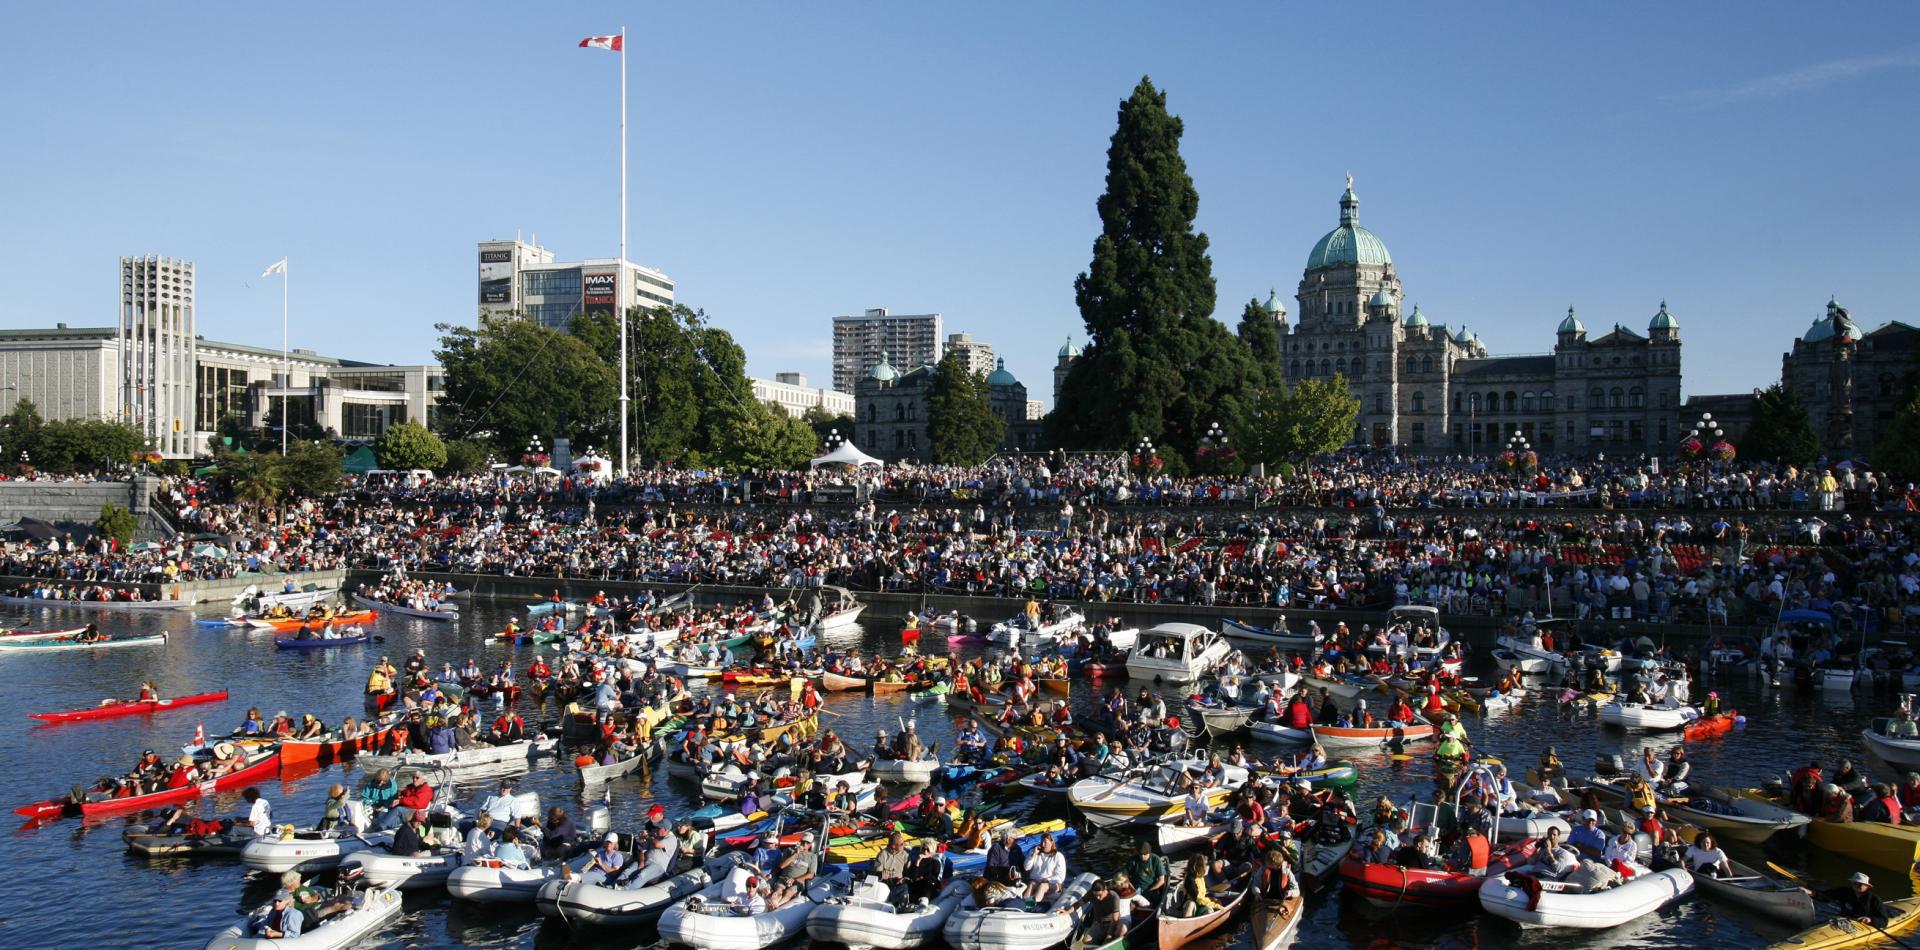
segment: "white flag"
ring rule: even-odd
[[[288,258],[283,258],[270,266],[261,274],[262,278],[276,274],[285,274],[287,270]]]

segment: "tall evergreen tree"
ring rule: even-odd
[[[1280,363],[1281,353],[1278,329],[1272,313],[1256,298],[1248,301],[1236,330],[1236,336],[1246,345],[1252,364],[1253,376],[1248,382],[1255,387],[1261,389],[1281,384]]]
[[[1757,391],[1753,398],[1751,423],[1736,444],[1741,457],[1757,461],[1769,461],[1800,465],[1812,461],[1819,453],[1819,441],[1810,424],[1808,414],[1802,403],[1779,382],[1765,389]]]
[[[933,459],[936,463],[968,465],[976,464],[993,456],[1005,434],[1005,420],[993,411],[989,399],[989,389],[984,379],[970,371],[963,356],[956,350],[947,353],[937,366],[928,391],[929,440]]]
[[[1075,280],[1076,301],[1091,340],[1065,379],[1056,411],[1048,418],[1048,438],[1056,445],[1077,449],[1121,449],[1148,435],[1178,458],[1189,457],[1212,422],[1237,429],[1252,391],[1246,385],[1254,369],[1247,345],[1213,317],[1217,299],[1206,237],[1193,229],[1199,199],[1178,148],[1184,123],[1167,112],[1165,96],[1145,77],[1119,109],[1117,128],[1110,141],[1106,190],[1097,203],[1103,229],[1094,244],[1090,268]]]
[[[1920,482],[1920,393],[1916,393],[1895,415],[1889,427],[1877,437],[1872,461],[1875,467],[1900,482]]]

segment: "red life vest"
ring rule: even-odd
[[[1489,864],[1490,856],[1490,846],[1488,841],[1484,836],[1477,833],[1467,835],[1466,842],[1469,849],[1469,870],[1485,870]]]
[[[1888,823],[1895,825],[1902,824],[1902,816],[1903,806],[1896,796],[1890,795],[1880,799],[1889,814]]]

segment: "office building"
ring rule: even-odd
[[[851,394],[863,378],[883,363],[911,368],[938,363],[943,354],[943,322],[940,314],[896,315],[883,308],[874,308],[856,316],[836,316],[833,321],[833,389]]]
[[[996,367],[994,351],[990,344],[973,340],[969,333],[962,332],[949,335],[946,339],[942,358],[956,352],[961,354],[970,373],[977,376],[984,377],[993,372]]]
[[[634,307],[650,309],[674,304],[674,283],[660,271],[628,261],[623,269],[616,259],[596,259],[574,262],[556,262],[551,250],[517,239],[479,242],[478,301],[481,321],[516,314],[551,328],[564,329],[572,317],[580,313],[607,312]]]
[[[755,377],[749,377],[755,399],[776,405],[791,417],[799,418],[812,409],[819,409],[833,416],[851,416],[854,410],[854,397],[848,393],[809,386],[807,378],[803,373],[780,372],[771,380]]]
[[[192,262],[149,256],[120,259],[120,298],[115,347],[118,363],[118,417],[143,431],[162,455],[169,458],[191,457],[195,395],[195,343],[194,266]]]

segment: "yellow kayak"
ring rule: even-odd
[[[1482,706],[1479,700],[1461,690],[1449,690],[1442,694],[1449,711],[1457,713],[1464,711],[1477,713],[1482,711]]]
[[[1879,867],[1906,873],[1920,860],[1920,825],[1894,825],[1877,822],[1835,822],[1815,817],[1807,827],[1806,838],[1814,846]],[[1742,791],[1743,796],[1777,805],[1785,805],[1779,799],[1767,796],[1758,789],[1749,788]]]
[[[1920,898],[1908,898],[1885,902],[1891,915],[1884,931],[1870,926],[1843,919],[1828,922],[1771,945],[1770,950],[1836,950],[1840,948],[1863,947],[1891,943],[1889,935],[1896,937],[1913,932],[1920,924]]]
[[[856,863],[870,861],[887,846],[887,835],[868,840],[829,848],[826,859],[827,863]],[[1014,829],[1016,837],[1024,837],[1031,834],[1061,831],[1067,826],[1063,819],[1054,819],[1049,821],[1037,822]],[[989,832],[997,835],[1001,826],[1010,823],[1011,819],[1002,819],[989,823]],[[912,848],[928,842],[928,838],[912,837],[905,840],[905,847]]]

